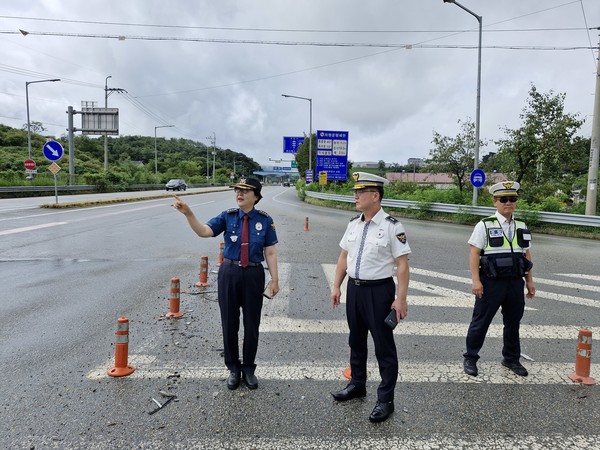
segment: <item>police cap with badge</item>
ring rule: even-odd
[[[504,180],[489,187],[489,191],[495,199],[498,198],[507,197],[518,198],[518,191],[520,188],[520,184],[515,181],[508,181]]]
[[[229,186],[235,189],[252,190],[254,191],[257,197],[256,204],[262,197],[261,192],[262,186],[259,180],[254,178],[247,177],[241,177],[236,185]]]
[[[389,184],[388,180],[384,178],[370,173],[362,172],[354,172],[352,176],[355,183],[353,187],[354,190],[359,190],[372,188],[376,188],[380,195],[381,200],[384,193],[383,186]]]

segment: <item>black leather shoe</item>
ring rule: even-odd
[[[232,371],[231,371],[227,379],[227,385],[228,389],[233,390],[237,389],[240,383],[240,376],[241,376],[240,372]]]
[[[366,389],[364,386],[358,387],[352,384],[348,384],[345,388],[339,391],[335,392],[331,392],[331,394],[336,400],[340,401],[344,401],[352,399],[366,396]]]
[[[244,380],[247,387],[252,390],[257,389],[258,385],[258,381],[256,376],[254,374],[248,373],[244,373],[243,372],[242,377]]]
[[[391,402],[383,402],[377,401],[375,406],[368,419],[372,422],[382,422],[388,419],[388,418],[394,411],[394,405],[393,401]]]
[[[477,376],[478,374],[478,370],[477,365],[475,360],[467,358],[465,358],[463,363],[464,371],[467,374],[473,376]]]
[[[503,359],[501,363],[503,366],[509,369],[517,375],[522,376],[527,376],[528,372],[526,368],[519,362],[509,362],[504,359]]]

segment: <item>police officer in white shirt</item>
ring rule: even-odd
[[[345,388],[332,394],[336,400],[343,401],[366,396],[367,362],[367,340],[369,331],[373,339],[381,378],[377,393],[377,402],[368,419],[372,422],[383,422],[394,412],[394,391],[398,375],[398,359],[392,328],[386,324],[385,319],[393,309],[397,323],[408,314],[407,295],[409,280],[408,255],[411,251],[407,241],[406,233],[400,221],[384,212],[381,206],[385,184],[389,183],[386,179],[369,173],[357,172],[353,174],[356,208],[362,213],[351,220],[340,242],[341,252],[338,259],[331,297],[333,308],[340,304],[340,287],[347,273],[349,278],[347,288],[346,311],[349,328],[350,362],[352,379]],[[394,284],[393,275],[397,275],[398,285]]]
[[[521,376],[527,376],[528,372],[520,362],[521,352],[519,334],[520,322],[523,316],[525,303],[524,286],[527,290],[527,298],[531,299],[535,296],[530,248],[531,236],[524,222],[513,216],[518,198],[519,182],[505,181],[490,186],[489,190],[493,197],[493,203],[497,210],[495,214],[478,222],[468,242],[470,246],[469,264],[472,277],[472,292],[475,296],[475,303],[471,322],[467,334],[463,365],[465,373],[474,376],[478,375],[477,361],[489,327],[498,309],[502,307],[504,329],[503,334],[502,365]]]

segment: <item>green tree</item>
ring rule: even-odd
[[[561,178],[567,161],[572,162],[573,137],[583,123],[576,114],[568,114],[564,112],[564,106],[565,94],[556,94],[551,90],[547,93],[540,93],[533,84],[530,89],[527,103],[520,116],[523,122],[522,127],[515,129],[503,129],[506,137],[496,142],[498,150],[495,160],[500,165],[499,170],[510,175],[518,182],[525,182],[532,185],[541,181],[556,180]]]
[[[306,176],[306,171],[309,167],[309,141],[308,137],[305,137],[304,141],[298,148],[296,156],[296,160],[299,172],[302,176]],[[312,160],[313,180],[314,178],[314,172],[316,168],[316,134],[312,134]]]
[[[468,182],[469,175],[474,164],[475,125],[469,118],[466,122],[458,121],[461,130],[456,137],[443,136],[435,131],[432,142],[435,146],[429,153],[430,157],[426,162],[428,170],[435,173],[446,173],[451,175],[455,182],[460,192],[462,192]],[[480,147],[486,144],[480,143]]]
[[[30,132],[32,133],[36,133],[40,134],[44,131],[47,131],[46,127],[44,126],[42,122],[37,121],[33,121],[29,123],[30,127]],[[27,130],[27,124],[23,124],[22,128],[23,130]]]

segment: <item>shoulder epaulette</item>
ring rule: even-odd
[[[232,213],[236,213],[238,212],[238,208],[231,208],[227,210],[226,213],[230,214]]]
[[[266,217],[270,217],[268,213],[262,210],[257,210],[258,213]]]
[[[350,221],[351,222],[359,218],[361,216],[359,215],[356,216],[351,218]]]
[[[398,219],[392,216],[387,215],[389,216],[386,217],[386,221],[387,220],[395,224],[396,223],[400,222],[399,221]]]

